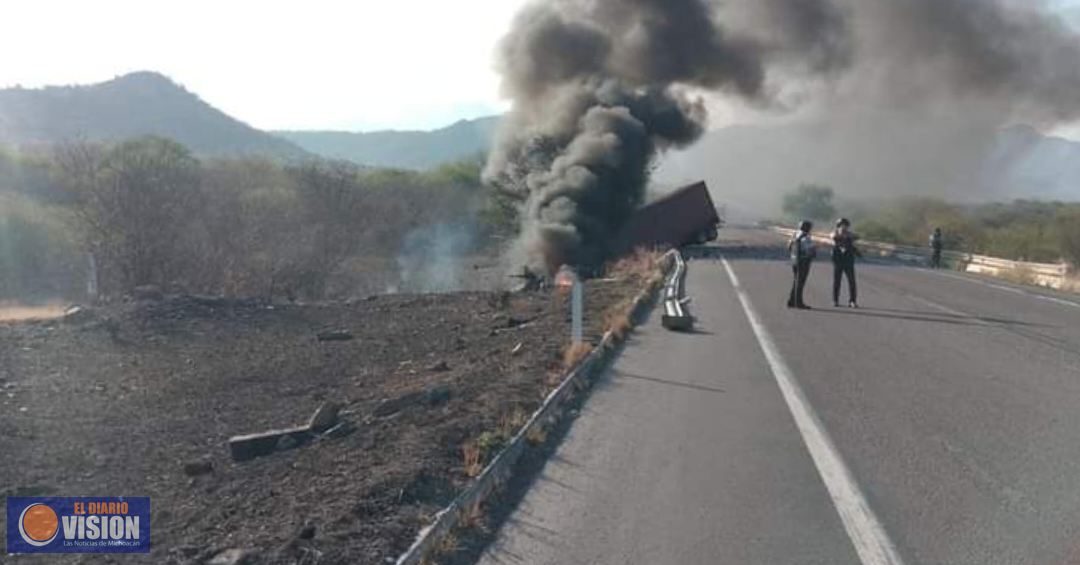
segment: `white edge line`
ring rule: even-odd
[[[1023,295],[1050,302],[1076,308],[1080,308],[1080,303],[1041,294],[1022,289],[1015,288],[997,284],[971,277],[967,277],[943,271],[921,269],[927,272],[957,280],[965,281],[1008,292]]]
[[[908,294],[907,298],[921,303],[930,307],[949,314],[963,318],[970,318],[974,320],[979,321],[977,317],[971,315],[965,312],[948,307],[931,300],[927,299],[912,294]]]
[[[810,405],[792,372],[782,357],[773,339],[762,322],[726,257],[720,257],[726,270],[797,427],[824,483],[846,531],[863,565],[903,565],[903,561],[887,533],[870,506],[820,420]]]

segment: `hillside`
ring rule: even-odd
[[[937,195],[951,200],[977,202],[1028,199],[1080,201],[1080,143],[1061,138],[1045,136],[1027,125],[1004,129],[981,143],[971,143],[969,139],[945,137],[920,145],[926,134],[901,128],[884,137],[868,135],[859,144],[837,135],[827,126],[816,123],[772,126],[738,125],[709,132],[704,138],[686,150],[668,155],[654,176],[657,180],[671,185],[699,179],[707,179],[718,202],[751,214],[771,214],[779,209],[780,195],[805,182],[831,184],[841,195],[874,198],[905,194]]]
[[[998,136],[993,149],[984,160],[984,174],[989,185],[996,186],[997,190],[1011,196],[1051,200],[1080,201],[1080,143],[1059,137],[1050,137],[1041,134],[1033,128],[1025,126],[1016,126],[1002,131]]]
[[[498,124],[499,117],[486,117],[473,120],[463,120],[442,129],[431,131],[382,131],[363,133],[328,131],[278,131],[274,133],[312,153],[328,158],[349,160],[363,165],[413,169],[425,169],[450,161],[486,153],[490,147]]]
[[[163,75],[151,72],[137,72],[94,85],[51,87],[36,89],[11,88],[0,90],[0,143],[17,144],[52,143],[75,139],[110,141],[150,134],[168,137],[184,144],[198,154],[215,156],[256,154],[285,159],[306,157],[306,152],[291,143],[254,128],[223,113]]]

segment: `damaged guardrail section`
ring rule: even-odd
[[[1075,280],[1071,278],[1068,264],[1052,264],[1023,262],[953,251],[942,251],[942,258],[955,266],[956,270],[1022,282],[1059,290],[1074,290],[1080,287]],[[930,255],[930,249],[863,240],[859,240],[859,247],[863,252],[882,257],[886,257],[913,263],[928,264]],[[816,232],[813,236],[814,241],[822,244],[831,245],[832,239],[830,234]],[[774,226],[773,230],[791,238],[797,230]]]
[[[497,488],[508,480],[515,465],[525,450],[528,437],[534,432],[548,428],[558,420],[565,405],[570,399],[574,390],[585,383],[606,366],[621,340],[615,332],[609,330],[596,347],[565,376],[561,384],[548,395],[541,406],[515,435],[506,447],[494,457],[472,484],[445,508],[435,515],[431,524],[421,531],[413,545],[396,560],[397,565],[419,565],[436,552],[441,541],[471,515]],[[631,320],[639,320],[652,303],[653,288],[645,288],[635,297],[630,314]],[[685,273],[685,263],[674,251],[667,254],[661,262],[661,269],[667,274],[675,271],[681,261]]]
[[[668,329],[678,331],[688,331],[692,329],[694,324],[694,319],[686,310],[687,300],[683,298],[683,292],[687,267],[684,257],[678,250],[671,251],[674,261],[674,266],[667,280],[664,290],[664,312],[661,324]]]

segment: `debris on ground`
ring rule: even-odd
[[[207,565],[247,565],[254,562],[254,553],[248,550],[234,548],[225,550],[215,555],[207,561]]]
[[[233,460],[238,462],[247,461],[255,458],[272,454],[278,451],[286,451],[307,443],[312,437],[311,432],[307,426],[298,427],[231,437],[228,441],[229,450]]]
[[[352,333],[346,330],[335,330],[333,331],[328,331],[317,334],[317,340],[323,342],[348,341],[355,339]]]
[[[183,465],[183,470],[184,474],[190,477],[205,475],[211,473],[213,470],[213,463],[211,460],[201,459],[203,460],[189,461]]]
[[[0,492],[52,496],[86,492],[127,496],[149,496],[153,501],[154,542],[150,554],[100,558],[105,563],[231,564],[256,563],[382,564],[393,560],[410,545],[427,520],[470,483],[461,449],[484,433],[499,429],[509,413],[534,411],[554,384],[549,375],[560,374],[569,327],[566,298],[547,290],[527,293],[468,292],[437,295],[390,295],[345,304],[279,304],[212,297],[173,296],[94,307],[92,320],[84,324],[0,323],[0,452],[16,456],[0,458]],[[599,341],[606,309],[637,295],[643,284],[630,280],[620,284],[586,284],[586,340]],[[312,336],[344,337],[354,338],[346,347],[312,347]],[[20,556],[21,564],[51,563],[47,556]],[[492,335],[493,325],[510,330]],[[289,551],[276,550],[300,539]]]

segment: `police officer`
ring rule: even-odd
[[[835,230],[832,236],[833,240],[832,259],[834,268],[833,289],[833,302],[835,307],[840,307],[840,300],[841,280],[843,276],[847,276],[849,297],[848,307],[857,308],[857,287],[855,275],[855,260],[861,255],[855,245],[856,235],[850,231],[850,221],[844,217],[837,221]]]
[[[941,265],[941,259],[943,244],[943,237],[941,227],[936,227],[930,237],[929,241],[929,245],[932,251],[931,262],[931,268],[938,269]]]
[[[812,222],[804,220],[800,223],[799,230],[789,242],[788,247],[793,273],[793,282],[787,306],[791,308],[810,309],[803,300],[803,292],[810,270],[812,262],[816,255],[816,249],[812,240],[811,231],[813,226]]]

